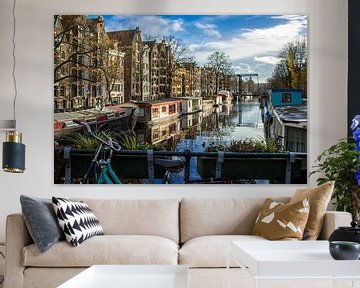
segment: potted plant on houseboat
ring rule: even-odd
[[[339,211],[346,211],[352,213],[353,219],[359,223],[360,217],[360,152],[360,115],[356,115],[353,120],[351,127],[353,131],[353,137],[356,142],[348,141],[353,139],[342,139],[336,144],[324,150],[316,159],[317,165],[313,166],[314,170],[309,174],[312,175],[318,172],[320,175],[316,181],[319,185],[329,181],[335,181],[334,191],[332,198],[334,201],[335,209]]]

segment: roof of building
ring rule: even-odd
[[[70,29],[71,26],[76,22],[80,22],[80,19],[84,20],[85,19],[84,16],[78,15],[62,15],[61,18],[62,25],[64,30]]]
[[[140,32],[138,26],[136,29],[128,30],[116,31],[108,32],[109,37],[114,40],[120,44],[120,46],[130,46],[132,43],[134,36],[135,38],[136,33]]]

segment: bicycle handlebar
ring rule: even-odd
[[[107,141],[97,136],[92,130],[89,124],[85,122],[80,122],[79,120],[75,119],[73,120],[72,121],[76,124],[81,125],[85,127],[88,133],[100,142],[115,151],[120,151],[121,149],[121,145],[115,141],[109,136],[107,135],[103,132],[102,133],[107,139]]]

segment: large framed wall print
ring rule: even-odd
[[[307,16],[301,15],[54,15],[54,183],[59,184],[303,184],[307,184]]]

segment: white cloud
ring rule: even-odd
[[[112,31],[130,29],[134,29],[135,27],[139,27],[145,37],[154,37],[156,38],[165,36],[175,32],[180,32],[184,31],[184,22],[181,18],[173,19],[166,19],[160,16],[115,16],[111,18],[111,20],[106,23],[108,31]]]
[[[231,39],[218,41],[212,41],[200,44],[194,44],[189,47],[196,57],[199,63],[203,63],[206,62],[207,56],[217,50],[222,51],[229,55],[232,61],[250,58],[270,56],[277,57],[280,50],[288,43],[299,39],[306,30],[306,17],[305,21],[302,15],[300,18],[291,16],[287,22],[270,27],[251,29],[240,32]]]
[[[215,37],[217,38],[221,38],[221,34],[220,33],[217,29],[217,26],[214,24],[206,24],[198,22],[197,22],[193,25],[197,28],[201,30],[206,34],[209,36]]]
[[[279,63],[280,62],[280,58],[272,56],[264,56],[260,57],[256,56],[254,58],[255,61],[264,63],[268,64],[272,64],[275,65]]]
[[[238,63],[237,65],[233,65],[232,67],[236,73],[243,74],[255,73],[255,72],[252,68],[248,63]]]

